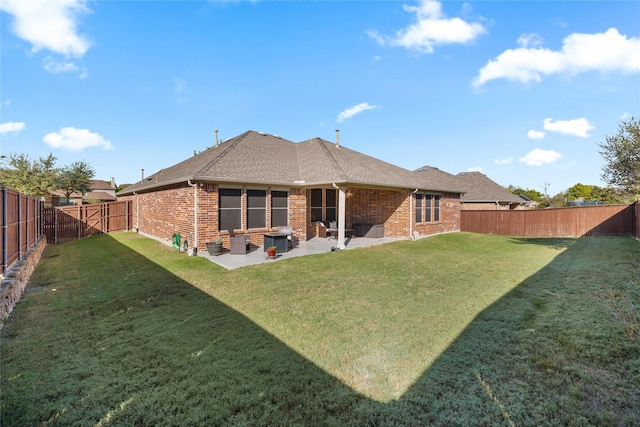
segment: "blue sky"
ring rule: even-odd
[[[498,183],[542,190],[546,182],[551,195],[578,183],[604,185],[600,178],[603,161],[597,145],[616,132],[622,118],[640,114],[640,1],[540,1],[419,2],[389,1],[227,1],[161,1],[1,0],[0,5],[0,124],[1,154],[24,153],[33,158],[54,153],[60,166],[82,159],[96,168],[98,180],[114,177],[119,184],[137,182],[144,167],[146,175],[184,160],[215,142],[215,128],[223,140],[251,130],[275,134],[296,142],[318,137],[333,141],[338,128],[342,145],[411,170],[429,164],[451,173],[479,170]]]

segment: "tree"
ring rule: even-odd
[[[603,150],[599,153],[604,157],[605,163],[603,170],[602,178],[610,185],[614,187],[619,188],[630,194],[640,194],[640,121],[633,116],[628,120],[624,120],[619,124],[618,134],[605,137],[605,142],[598,145]]]
[[[83,161],[76,161],[62,170],[57,181],[57,188],[63,191],[68,202],[70,195],[76,192],[82,193],[83,195],[91,190],[91,180],[95,175],[93,168]]]
[[[625,204],[625,199],[621,193],[621,191],[609,187],[605,187],[593,186],[591,194],[592,194],[592,200],[605,202],[603,203],[608,204]]]
[[[531,200],[540,203],[544,203],[544,195],[538,191],[534,189],[524,189],[517,187],[509,186],[509,191],[514,194],[526,197]]]
[[[574,200],[582,198],[584,200],[589,202],[592,198],[592,186],[588,185],[584,185],[580,183],[578,183],[566,190],[566,196],[568,200]]]
[[[46,157],[40,157],[36,160],[31,160],[26,154],[11,154],[6,165],[4,162],[0,168],[0,184],[7,187],[15,190],[26,195],[43,196],[56,189],[58,176],[60,169],[55,166],[56,158],[51,154]]]

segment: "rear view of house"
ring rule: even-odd
[[[427,235],[456,231],[460,228],[460,190],[455,182],[410,171],[341,146],[336,133],[336,143],[316,138],[297,143],[272,135],[248,131],[186,160],[148,176],[118,193],[120,199],[132,200],[134,223],[139,232],[165,240],[178,233],[189,241],[189,247],[203,250],[207,243],[222,237],[228,246],[228,230],[249,235],[252,244],[262,245],[263,234],[284,226],[292,227],[294,239],[305,241],[317,236],[322,224],[337,223],[338,247],[343,247],[347,230],[361,231],[374,227],[385,237],[410,238],[416,234]]]

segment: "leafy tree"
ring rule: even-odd
[[[605,204],[621,204],[625,203],[625,199],[621,191],[609,187],[605,187],[593,186],[591,193],[592,197],[591,198],[592,200],[605,202]]]
[[[599,153],[604,157],[605,161],[602,178],[610,185],[614,187],[619,188],[630,194],[640,194],[640,120],[632,116],[629,120],[624,120],[619,124],[618,134],[605,137],[605,142],[598,146],[603,150]]]
[[[551,207],[562,207],[566,206],[566,195],[561,192],[553,196],[548,199],[548,206]]]
[[[36,160],[31,160],[26,154],[10,154],[8,161],[2,163],[0,167],[0,184],[7,187],[15,190],[27,195],[39,196],[43,196],[56,189],[57,185],[57,178],[61,170],[55,166],[56,158],[51,154],[46,157],[40,157]]]
[[[511,186],[507,189],[512,193],[518,195],[526,197],[531,200],[540,203],[544,203],[544,195],[538,191],[533,189],[526,189],[518,188]]]
[[[57,181],[57,188],[63,191],[68,202],[70,195],[76,192],[84,194],[91,190],[91,180],[95,175],[94,169],[84,161],[76,161],[62,170]]]
[[[568,200],[574,200],[582,198],[586,201],[592,200],[592,186],[578,183],[566,190],[566,196]]]

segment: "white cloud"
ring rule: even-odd
[[[546,133],[542,131],[529,130],[527,134],[527,137],[531,139],[537,140],[542,139],[545,137]]]
[[[552,163],[561,158],[563,154],[550,150],[535,149],[528,153],[523,157],[519,158],[518,161],[525,164],[529,166],[541,166],[547,163]]]
[[[630,113],[626,112],[622,114],[619,118],[621,120],[625,120],[630,118],[633,116]]]
[[[502,159],[498,159],[494,160],[494,163],[500,165],[510,164],[513,160],[513,157],[509,157],[509,158]]]
[[[371,105],[368,103],[360,103],[360,104],[342,111],[337,118],[337,122],[341,123],[345,120],[350,118],[364,111],[369,110],[377,109],[379,107]]]
[[[548,131],[557,132],[564,134],[587,138],[591,135],[587,133],[595,128],[595,127],[589,123],[586,118],[581,118],[572,120],[562,121],[560,120],[553,122],[551,118],[547,118],[543,120],[544,124],[544,129]]]
[[[23,122],[6,122],[0,124],[0,135],[3,135],[12,132],[19,132],[26,128],[26,124]]]
[[[537,47],[523,47],[506,50],[495,59],[488,62],[480,71],[473,84],[478,87],[492,80],[504,78],[525,83],[532,81],[539,82],[542,75],[561,74],[572,75],[589,71],[618,71],[628,73],[635,73],[640,72],[640,38],[629,38],[619,33],[617,29],[612,28],[603,33],[590,34],[576,33],[570,35],[563,40],[563,47],[559,52]],[[521,37],[519,43],[526,40]]]
[[[0,104],[1,107],[9,107],[11,103],[12,102],[8,99],[6,100],[1,103]]]
[[[519,37],[517,41],[518,45],[524,48],[531,46],[538,46],[542,44],[543,40],[541,36],[537,34],[533,33],[527,33],[529,34],[524,34]]]
[[[60,62],[56,61],[49,57],[47,57],[44,62],[43,68],[47,71],[54,74],[64,72],[74,72],[78,71],[78,67],[74,64],[70,62]]]
[[[403,5],[404,11],[416,14],[416,22],[399,31],[392,37],[378,34],[375,30],[366,31],[370,37],[382,45],[399,46],[420,51],[424,53],[432,53],[436,45],[470,42],[487,31],[480,23],[469,23],[460,18],[446,18],[441,9],[441,3],[433,0],[422,0],[418,6]]]
[[[472,167],[467,170],[467,172],[482,172],[483,168],[478,166],[479,167]]]
[[[13,31],[17,36],[32,44],[32,52],[37,52],[43,49],[68,57],[72,56],[77,57],[82,57],[89,47],[91,43],[76,32],[78,14],[90,12],[86,5],[86,0],[3,0],[0,4],[1,10],[14,16]]]
[[[71,151],[81,151],[90,147],[101,146],[105,150],[113,149],[111,142],[107,140],[100,134],[91,132],[87,129],[79,129],[72,127],[63,127],[58,134],[54,132],[48,134],[43,137],[44,142],[53,148],[62,148]]]

